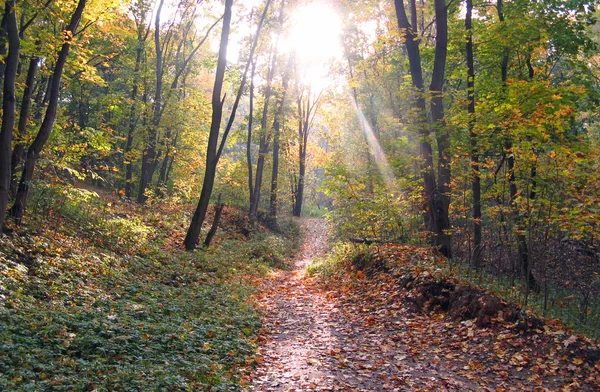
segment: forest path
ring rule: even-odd
[[[252,376],[248,391],[370,391],[439,390],[452,391],[481,390],[476,384],[445,369],[433,366],[427,361],[417,362],[404,343],[395,338],[395,326],[369,322],[363,315],[350,311],[340,296],[338,292],[327,290],[316,278],[305,276],[304,269],[314,258],[325,255],[327,248],[327,229],[324,220],[311,218],[298,219],[303,235],[303,245],[293,261],[293,269],[289,271],[278,271],[274,276],[263,283],[258,299],[263,309],[263,321],[266,337],[260,337],[263,343],[260,349],[259,364]]]

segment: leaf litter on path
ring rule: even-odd
[[[302,269],[313,257],[322,255],[326,248],[326,228],[323,220],[301,219],[300,223],[304,236],[304,245],[294,262],[295,270],[280,271],[263,283],[258,299],[263,309],[263,333],[256,369],[246,378],[244,388],[249,391],[560,391],[598,390],[600,386],[600,362],[584,361],[578,354],[575,342],[579,341],[566,332],[551,326],[544,332],[526,332],[515,330],[515,325],[495,320],[492,327],[478,328],[474,320],[453,321],[443,312],[416,313],[407,300],[407,290],[401,287],[393,273],[366,274],[362,271],[349,272],[343,276],[324,278],[304,276]],[[425,258],[430,256],[421,248],[393,247],[382,251],[388,259]]]

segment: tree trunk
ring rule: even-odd
[[[413,87],[416,91],[416,99],[415,106],[417,110],[415,124],[418,129],[420,138],[419,148],[422,161],[421,166],[424,185],[425,227],[433,233],[433,244],[447,257],[451,257],[451,241],[449,215],[449,201],[450,167],[447,155],[447,150],[449,146],[449,138],[445,128],[442,91],[444,82],[447,47],[447,10],[444,0],[435,0],[436,25],[437,29],[433,72],[429,90],[432,94],[431,105],[432,125],[437,130],[438,154],[438,185],[436,181],[433,165],[432,147],[429,138],[431,134],[431,130],[427,123],[425,93],[418,37],[408,20],[403,0],[394,0],[398,24],[409,59],[409,65]],[[412,9],[416,9],[413,4]]]
[[[0,23],[0,58],[5,59],[7,52],[7,28],[8,30],[7,23],[8,13],[5,5],[5,11],[3,15],[2,19]],[[4,80],[5,74],[5,69],[6,65],[5,61],[0,61],[0,84]],[[2,89],[0,89],[0,100],[2,100]]]
[[[252,222],[256,221],[257,217],[261,194],[262,181],[264,169],[265,159],[268,152],[270,142],[267,128],[269,103],[272,93],[272,83],[275,71],[277,50],[275,48],[272,54],[272,60],[267,75],[266,86],[264,94],[264,102],[261,120],[261,124],[259,144],[259,153],[257,161],[255,178],[253,203],[250,209],[250,221]]]
[[[17,132],[17,136],[21,139],[27,135],[27,124],[29,119],[35,79],[39,65],[40,58],[36,56],[31,56],[26,78],[26,85],[23,94],[19,117]],[[12,195],[16,195],[18,180],[17,173],[17,169],[24,157],[25,149],[25,142],[19,141],[15,146],[13,150],[11,165],[11,180],[10,191]]]
[[[280,139],[281,129],[281,123],[284,118],[285,109],[284,108],[289,82],[289,71],[292,67],[292,59],[291,55],[287,67],[283,76],[282,85],[282,92],[276,103],[277,112],[276,113],[273,122],[273,154],[272,171],[270,197],[269,218],[273,229],[277,229],[278,202],[277,200],[278,186],[279,164]]]
[[[299,167],[298,180],[295,192],[295,202],[293,210],[293,215],[297,217],[301,216],[303,201],[305,184],[306,164],[306,157],[309,125],[308,118],[298,126],[302,129],[299,147]]]
[[[208,249],[217,231],[222,213],[225,206],[225,204],[221,202],[221,195],[219,195],[217,203],[215,206],[215,213],[212,225],[210,229],[204,242],[203,248]]]
[[[133,146],[134,134],[137,125],[138,119],[136,115],[136,103],[139,86],[139,74],[141,66],[142,54],[144,50],[145,40],[141,30],[138,34],[138,47],[136,50],[136,60],[134,68],[134,78],[130,97],[132,102],[131,101],[129,124],[125,148],[124,150],[125,168],[126,173],[125,180],[125,195],[128,199],[132,197],[133,189],[132,176],[133,172],[133,168],[131,152]]]
[[[508,174],[510,205],[513,209],[513,215],[516,227],[517,247],[517,256],[522,276],[525,280],[528,288],[532,289],[536,289],[536,282],[529,265],[529,252],[524,222],[518,210],[518,206],[515,205],[515,200],[518,193],[515,176],[515,157],[513,153],[513,144],[511,135],[508,135],[505,144],[506,161]],[[501,75],[504,91],[507,86],[508,63],[509,61],[509,48],[505,49],[501,65]],[[497,0],[496,6],[499,20],[502,24],[505,20],[504,15],[503,0]]]
[[[158,128],[160,124],[161,112],[161,105],[163,81],[163,53],[160,41],[160,23],[161,11],[164,4],[164,0],[160,0],[155,19],[155,24],[154,39],[156,55],[156,87],[154,99],[153,116],[148,132],[146,143],[142,156],[142,160],[140,180],[137,199],[138,203],[143,204],[146,200],[145,192],[152,179],[156,166],[156,162],[157,157],[156,148],[158,133]]]
[[[212,114],[210,131],[207,149],[206,166],[200,198],[185,239],[183,244],[187,250],[191,250],[195,249],[206,214],[210,198],[213,190],[218,160],[217,151],[217,145],[222,117],[223,104],[221,100],[221,95],[225,72],[226,64],[226,55],[229,36],[232,10],[232,0],[226,0],[217,66],[215,80],[212,97]]]
[[[478,270],[481,266],[482,238],[481,191],[481,182],[479,166],[479,154],[477,138],[475,131],[475,79],[474,60],[472,32],[472,18],[473,0],[466,0],[466,5],[465,28],[467,34],[466,51],[467,75],[467,101],[468,123],[469,135],[471,151],[470,155],[471,171],[471,176],[473,228],[473,250],[471,256],[472,265]]]
[[[30,183],[33,178],[35,164],[38,157],[50,135],[53,128],[57,113],[61,79],[64,68],[68,55],[73,35],[75,33],[81,19],[87,0],[79,0],[68,27],[64,31],[65,38],[57,59],[52,76],[52,80],[49,89],[49,93],[48,104],[42,124],[36,137],[28,149],[27,153],[25,166],[22,173],[14,203],[10,214],[15,218],[17,222],[20,222],[24,214]]]
[[[436,230],[436,245],[442,254],[448,258],[452,257],[451,227],[449,216],[451,169],[448,157],[448,151],[450,147],[450,141],[444,115],[443,98],[443,86],[445,78],[445,71],[448,35],[447,30],[447,12],[445,0],[435,0],[436,30],[436,37],[434,65],[430,87],[430,92],[432,96],[431,105],[431,112],[433,125],[436,129],[438,152],[438,182],[437,191],[434,197]]]
[[[237,108],[243,92],[248,72],[260,34],[270,4],[270,0],[266,2],[250,51],[248,59],[230,116],[217,149],[222,112],[223,102],[220,98],[226,64],[227,43],[229,34],[231,15],[232,0],[226,0],[225,5],[224,22],[222,31],[215,83],[212,99],[213,110],[207,150],[206,167],[200,199],[183,244],[187,250],[193,250],[198,242],[200,231],[205,218],[208,205],[212,193],[216,172],[216,167],[224,149],[228,135],[233,125]]]
[[[7,56],[4,60],[4,77],[2,101],[2,124],[0,130],[0,231],[4,228],[8,203],[11,179],[11,146],[13,135],[13,130],[15,119],[15,105],[16,101],[15,92],[15,88],[20,49],[20,39],[18,33],[15,5],[15,0],[8,0],[5,4],[5,14],[3,19],[5,22],[9,46]]]
[[[252,154],[251,150],[252,142],[252,134],[254,110],[254,84],[255,68],[255,64],[253,61],[252,67],[249,91],[249,109],[248,130],[246,146],[246,157],[248,173],[249,206],[248,213],[250,218],[251,217],[254,204],[254,184],[253,175]],[[251,218],[249,224],[252,225],[253,223]]]

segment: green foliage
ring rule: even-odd
[[[176,243],[182,239],[178,228],[190,218],[178,208],[159,203],[146,210],[126,202],[106,199],[92,191],[60,186],[36,186],[33,199],[37,216],[43,212],[46,219],[36,221],[42,231],[22,230],[13,236],[0,238],[0,390],[192,390],[223,391],[236,389],[240,369],[251,363],[260,320],[248,299],[254,288],[254,281],[268,272],[272,265],[281,265],[293,250],[298,228],[289,223],[283,223],[284,237],[264,232],[248,242],[235,238],[224,239],[208,251],[183,252]]]
[[[309,275],[317,275],[326,277],[346,273],[346,269],[352,265],[354,261],[359,259],[364,260],[368,259],[370,256],[369,246],[362,244],[355,244],[341,241],[333,244],[330,251],[325,257],[316,259],[306,267],[306,273]]]
[[[114,214],[110,212],[111,203],[104,202],[96,192],[67,185],[51,184],[38,180],[33,188],[30,202],[35,209],[35,215],[53,213],[73,230],[82,232],[93,236],[93,241],[113,251],[123,253],[139,249],[145,245],[155,231],[138,217],[127,213]]]
[[[302,216],[309,217],[320,218],[325,218],[328,212],[328,207],[319,207],[315,205],[307,203],[303,205],[302,214]]]
[[[374,189],[368,189],[368,185],[363,181],[373,181],[373,179],[365,179],[354,173],[342,165],[337,165],[329,168],[328,177],[324,184],[325,192],[334,198],[333,207],[327,214],[328,221],[332,223],[338,237],[349,236],[364,238],[408,241],[412,237],[411,232],[415,223],[410,213],[413,209],[404,194],[394,194],[384,186],[370,186]]]
[[[283,233],[283,237],[274,235],[270,232],[259,232],[254,235],[248,245],[250,251],[249,258],[259,263],[263,263],[274,268],[283,269],[289,268],[285,261],[298,249],[301,240],[300,235],[299,228],[293,220],[289,219],[283,219],[279,225],[279,229]]]

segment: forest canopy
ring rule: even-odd
[[[484,264],[515,277],[525,277],[530,289],[538,290],[550,280],[547,271],[556,269],[554,255],[564,255],[580,267],[597,260],[598,190],[598,27],[596,5],[590,1],[402,2],[210,1],[152,1],[108,2],[100,0],[30,2],[5,2],[0,43],[3,111],[0,144],[0,225],[8,231],[32,214],[29,199],[48,187],[62,191],[87,185],[110,191],[136,203],[150,205],[158,200],[186,203],[199,201],[184,241],[186,250],[197,248],[210,201],[246,209],[250,228],[259,220],[276,229],[278,213],[326,213],[342,236],[395,241],[425,241],[447,256],[465,261],[478,270]]]

